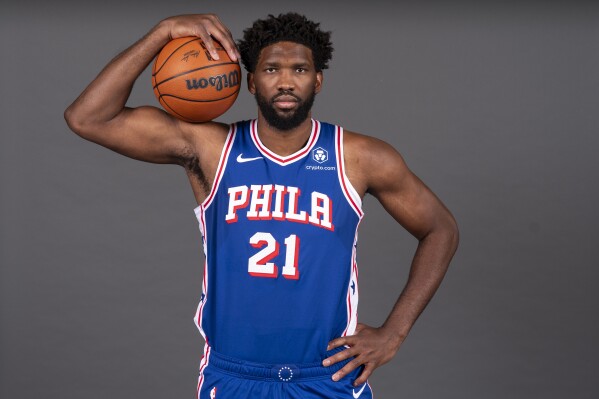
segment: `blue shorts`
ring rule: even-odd
[[[372,399],[372,392],[368,382],[360,386],[354,388],[353,383],[363,368],[356,369],[339,381],[335,382],[330,378],[334,373],[342,368],[350,359],[333,365],[329,367],[322,367],[321,363],[303,364],[280,364],[276,365],[256,363],[232,358],[216,353],[208,346],[201,362],[197,398],[202,399],[350,399]],[[327,357],[338,351],[327,352]]]

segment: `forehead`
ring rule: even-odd
[[[278,63],[286,61],[296,63],[306,63],[313,64],[313,57],[311,49],[301,44],[293,42],[281,41],[263,48],[258,59],[258,64],[276,62]]]

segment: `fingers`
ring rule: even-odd
[[[341,369],[334,374],[333,373],[332,380],[334,381],[338,381],[347,375],[360,366],[361,366],[362,362],[359,357],[358,357],[349,362]]]
[[[389,360],[397,350],[389,356],[389,352],[384,344],[387,340],[381,338],[381,332],[377,329],[364,324],[358,323],[354,335],[336,338],[330,341],[328,345],[327,350],[345,346],[346,349],[338,352],[323,360],[323,366],[327,367],[339,362],[351,359],[331,376],[333,381],[339,381],[357,368],[363,366],[363,369],[359,375],[353,383],[354,386],[359,386],[364,384],[376,368]]]
[[[215,14],[195,14],[193,15],[183,15],[171,17],[165,20],[169,27],[169,35],[171,39],[188,36],[195,36],[201,38],[207,50],[212,58],[216,60],[220,60],[214,40],[218,41],[227,52],[231,60],[238,61],[240,57],[235,41],[230,31],[220,20]]]
[[[355,380],[353,384],[354,386],[358,386],[362,385],[367,382],[368,379],[374,370],[376,368],[369,363],[364,364],[364,368],[357,379]]]
[[[332,376],[332,381],[338,381],[340,380],[352,372],[357,368],[364,365],[364,368],[357,379],[353,383],[354,386],[360,386],[366,382],[376,367],[370,363],[366,363],[366,360],[364,356],[358,356],[349,362]],[[351,349],[347,349],[328,358],[323,361],[323,365],[326,367],[357,355]]]
[[[237,48],[235,41],[231,32],[220,20],[217,15],[215,16],[220,25],[222,26],[224,35],[226,35],[226,41],[220,43],[224,46],[228,53],[230,58],[233,60],[239,60],[240,56],[239,50]]]
[[[338,381],[354,371],[357,368],[364,365],[364,368],[358,377],[353,383],[354,386],[359,386],[365,383],[368,379],[376,367],[371,363],[366,363],[363,356],[359,356],[354,359],[346,364],[343,368],[336,372],[332,377],[332,381]]]
[[[329,342],[328,347],[327,345],[327,350],[329,350],[349,344],[349,337],[339,337],[341,338],[337,338]]]
[[[366,361],[365,357],[359,354],[355,348],[350,347],[323,360],[323,366],[327,367],[342,361],[355,357],[354,359],[349,362],[332,376],[333,381],[338,381],[340,380],[360,366]],[[365,364],[365,368],[358,378],[354,383],[354,387],[360,385],[362,381],[366,381],[372,372],[374,368]],[[328,348],[341,346],[345,344],[348,340],[344,337],[331,341]]]
[[[355,351],[350,348],[347,349],[339,352],[323,360],[323,366],[327,367],[334,364],[352,357],[356,355]]]
[[[231,33],[224,25],[217,16],[211,14],[202,19],[198,27],[197,35],[201,38],[212,57],[216,60],[220,59],[213,39],[217,40],[224,48],[227,52],[232,61],[237,61],[239,57],[238,51]]]

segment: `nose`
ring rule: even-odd
[[[278,90],[283,91],[293,91],[295,86],[291,72],[289,70],[283,69],[279,75],[278,86]]]

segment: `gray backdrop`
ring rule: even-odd
[[[16,2],[1,5],[0,22],[2,48],[0,164],[0,394],[1,398],[193,398],[203,341],[192,322],[201,287],[202,259],[199,230],[192,210],[196,205],[182,169],[133,161],[85,141],[68,131],[61,113],[111,58],[135,41],[162,18],[176,14],[205,11],[218,13],[236,36],[257,17],[290,10],[303,12],[333,32],[336,53],[315,106],[314,116],[391,142],[405,157],[409,165],[453,211],[461,230],[461,245],[443,285],[392,362],[377,370],[371,380],[376,398],[595,398],[599,393],[599,334],[597,221],[598,177],[599,8],[590,2],[442,2],[396,3],[377,1],[345,2],[220,1]],[[361,286],[360,321],[378,326],[384,320],[405,281],[416,241],[387,216],[376,201],[367,197],[359,247]],[[221,119],[227,121],[253,117],[257,110],[245,88],[234,107]],[[135,86],[129,105],[155,104],[147,70]]]

